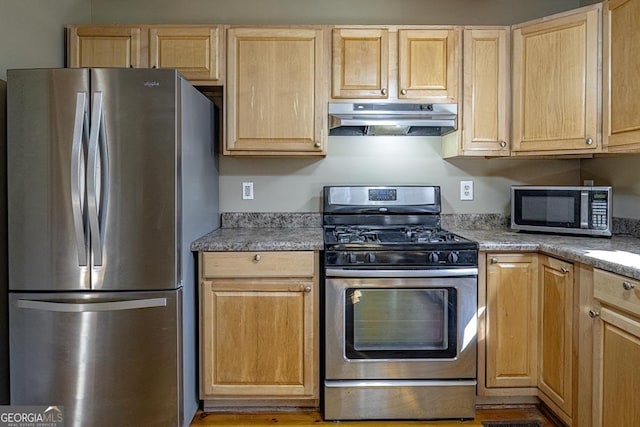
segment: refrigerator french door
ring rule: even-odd
[[[213,105],[174,70],[108,69],[8,70],[8,184],[11,404],[63,405],[66,425],[146,425],[171,426],[188,424],[197,407],[195,376],[195,267],[188,243],[217,226],[217,168],[213,143]]]

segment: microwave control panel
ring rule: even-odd
[[[609,227],[608,220],[608,196],[607,192],[594,192],[590,194],[590,210],[591,216],[590,220],[592,229],[606,229]]]

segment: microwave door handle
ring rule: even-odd
[[[585,229],[589,228],[589,199],[589,193],[586,191],[581,191],[580,196],[580,200],[581,204],[580,209],[580,228]]]

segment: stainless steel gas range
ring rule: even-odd
[[[475,413],[477,334],[477,244],[440,228],[441,190],[436,186],[333,186],[324,188],[323,214],[325,251],[324,418],[330,420],[367,419],[420,419],[473,418]]]

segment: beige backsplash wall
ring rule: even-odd
[[[359,184],[433,184],[442,186],[443,213],[508,213],[510,201],[509,187],[515,183],[577,185],[580,181],[579,160],[546,160],[496,159],[488,160],[483,158],[442,160],[440,150],[440,137],[329,137],[327,158],[321,160],[299,159],[266,159],[222,158],[220,164],[220,195],[222,212],[321,212],[321,193],[323,185]],[[474,180],[474,201],[459,201],[460,180]],[[255,200],[242,200],[242,182],[254,182]]]
[[[611,185],[613,188],[613,213],[616,217],[640,219],[640,154],[636,155],[630,155],[606,157],[586,160],[581,160],[581,179],[593,179],[595,185]]]

